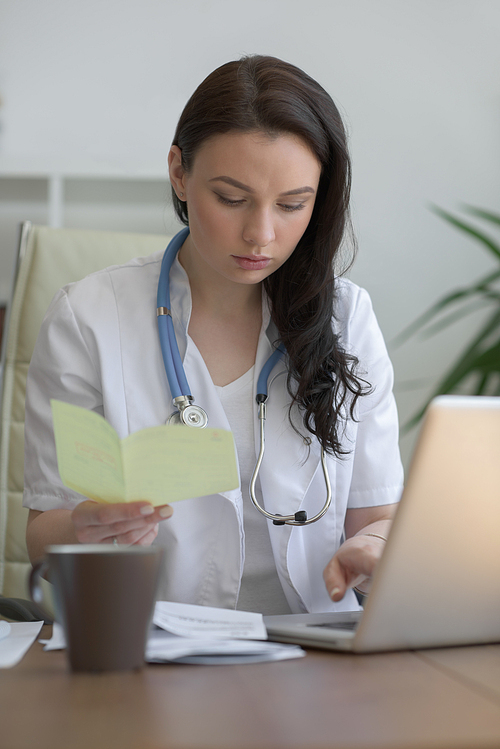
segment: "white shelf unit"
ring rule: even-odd
[[[0,179],[5,185],[8,181],[39,182],[45,183],[47,191],[46,203],[47,207],[47,225],[54,227],[61,227],[65,225],[65,205],[67,198],[67,187],[71,185],[82,185],[94,182],[112,184],[119,188],[125,185],[146,186],[155,186],[163,188],[165,192],[165,199],[168,200],[168,175],[166,169],[164,173],[156,172],[127,172],[108,170],[91,170],[63,171],[41,170],[18,167],[14,169],[0,162]]]
[[[118,171],[113,169],[79,168],[62,170],[38,168],[21,164],[9,164],[0,158],[0,304],[8,299],[19,225],[24,220],[55,227],[124,231],[171,235],[180,229],[172,210],[167,169],[163,173],[143,170]]]

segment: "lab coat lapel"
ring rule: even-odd
[[[203,408],[208,416],[208,428],[218,428],[230,431],[230,426],[210,375],[203,359],[195,344],[188,335],[188,329],[192,306],[191,295],[188,278],[177,259],[172,266],[170,274],[171,284],[171,298],[173,322],[180,353],[190,389],[195,398],[195,403]],[[242,528],[242,509],[241,488],[220,493],[234,505]]]

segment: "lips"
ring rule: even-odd
[[[271,258],[264,256],[238,256],[232,255],[233,258],[240,268],[247,270],[260,270],[264,269],[268,266],[271,261]]]

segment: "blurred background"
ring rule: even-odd
[[[500,213],[500,2],[496,0],[277,0],[254,0],[245,4],[226,0],[42,0],[0,0],[0,306],[8,299],[20,220],[60,226],[173,234],[177,226],[171,210],[165,160],[179,114],[194,88],[216,66],[247,53],[273,54],[294,63],[316,78],[331,94],[346,119],[353,162],[353,219],[360,252],[349,277],[369,290],[395,366],[397,402],[403,424],[415,412],[483,320],[479,311],[426,341],[416,336],[400,347],[393,343],[398,333],[442,295],[495,268],[494,258],[431,211],[431,203],[458,214],[464,202]],[[400,441],[407,465],[416,434],[415,429]]]

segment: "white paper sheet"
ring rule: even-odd
[[[5,637],[0,640],[0,668],[9,668],[14,666],[20,661],[37,637],[43,625],[43,621],[38,622],[14,622],[10,623],[10,633]]]
[[[66,643],[63,629],[61,625],[54,621],[52,631],[52,636],[50,640],[39,640],[44,646],[44,651],[57,650],[66,649]]]
[[[153,619],[155,625],[172,633],[184,637],[202,637],[206,639],[238,639],[267,640],[267,634],[262,615],[257,613],[162,601],[156,603]]]
[[[0,641],[11,634],[11,627],[10,623],[9,623],[4,620],[0,620]]]
[[[307,654],[298,646],[264,641],[220,639],[221,638],[210,639],[190,637],[181,637],[160,629],[153,629],[150,633],[148,640],[145,659],[151,663],[171,662],[204,665],[219,665],[240,664],[288,659],[301,657]]]

